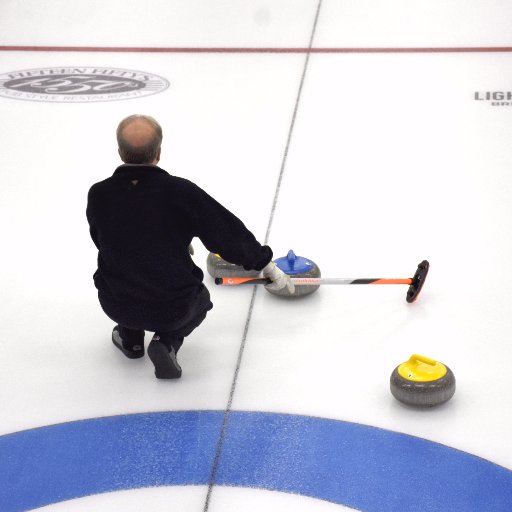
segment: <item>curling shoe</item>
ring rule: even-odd
[[[161,341],[159,337],[155,335],[148,347],[148,355],[152,362],[155,368],[155,376],[159,379],[176,379],[180,378],[182,374],[182,370],[177,360],[174,347],[167,348],[165,344]]]
[[[125,356],[131,359],[143,358],[144,354],[144,334],[136,332],[133,337],[136,339],[130,340],[135,343],[128,344],[128,340],[123,339],[120,334],[120,329],[119,325],[116,325],[113,330],[112,335],[112,339],[113,343],[118,349],[122,351]]]

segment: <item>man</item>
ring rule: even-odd
[[[113,344],[128,358],[144,357],[144,335],[146,330],[155,333],[148,347],[148,355],[154,365],[156,378],[171,379],[180,378],[182,371],[176,356],[184,340],[205,318],[208,311],[213,307],[208,290],[203,283],[203,272],[194,263],[188,250],[193,237],[198,237],[209,251],[220,254],[224,259],[248,269],[262,270],[264,276],[273,282],[267,286],[277,290],[286,287],[293,294],[293,285],[288,276],[278,269],[272,261],[272,250],[267,246],[262,246],[240,220],[195,184],[185,179],[172,176],[158,166],[161,153],[162,129],[154,119],[148,116],[133,115],[121,121],[117,129],[118,151],[124,164],[117,168],[112,177],[92,186],[88,194],[87,215],[92,239],[98,249],[98,268],[93,277],[101,306],[107,316],[116,323],[112,335]]]

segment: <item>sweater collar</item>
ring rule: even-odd
[[[163,173],[168,174],[166,171],[155,165],[149,164],[124,164],[115,169],[114,175],[118,175],[138,173],[157,173],[161,174]]]

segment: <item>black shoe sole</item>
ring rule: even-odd
[[[134,359],[142,358],[144,355],[144,349],[142,349],[138,351],[129,350],[124,348],[120,342],[118,342],[114,336],[114,331],[112,334],[112,341],[113,343],[127,358]]]
[[[174,349],[168,350],[165,345],[158,341],[152,341],[148,347],[148,355],[152,362],[155,368],[155,376],[159,379],[176,379],[180,378],[182,374],[182,370],[176,359]]]

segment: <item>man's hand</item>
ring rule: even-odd
[[[264,277],[269,279],[273,282],[264,286],[265,288],[272,291],[278,291],[286,288],[290,294],[293,294],[295,290],[295,285],[291,282],[290,277],[278,268],[272,260],[262,271]]]

